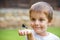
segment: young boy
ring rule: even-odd
[[[33,4],[30,9],[29,11],[30,15],[30,17],[31,23],[30,21],[31,27],[34,29],[32,30],[27,29],[25,30],[19,30],[19,35],[27,35],[27,39],[30,40],[60,40],[57,36],[49,32],[47,32],[47,28],[50,23],[51,25],[51,23],[53,16],[53,9],[48,3],[44,2],[38,2],[34,4]]]

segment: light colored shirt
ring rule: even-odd
[[[48,33],[47,31],[48,35],[43,37],[37,34],[32,30],[34,38],[37,40],[60,40],[60,38],[53,34],[49,32]]]

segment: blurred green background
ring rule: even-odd
[[[18,31],[18,29],[0,29],[0,40],[25,40],[25,36],[19,36]],[[53,33],[59,37],[60,37],[60,31],[59,33],[60,29],[59,27],[49,27],[48,30],[48,32],[52,32]]]

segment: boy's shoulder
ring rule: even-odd
[[[50,34],[47,36],[54,38],[55,39],[59,39],[60,40],[60,38],[56,35],[52,33],[48,32]]]
[[[43,37],[44,39],[55,40],[60,40],[60,38],[54,34],[49,32],[46,32],[49,34],[47,36]],[[37,35],[34,30],[32,30],[34,37],[40,39],[41,36]]]

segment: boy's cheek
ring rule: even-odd
[[[43,22],[42,25],[48,25],[48,22]]]
[[[30,22],[30,26],[33,26],[35,24],[32,22]]]

